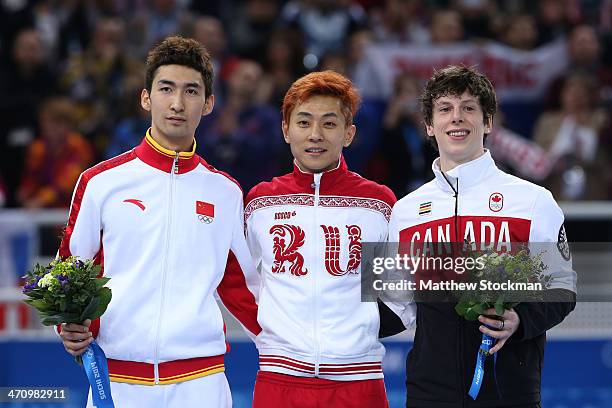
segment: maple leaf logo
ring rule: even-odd
[[[494,212],[500,212],[503,207],[503,201],[504,199],[502,194],[498,192],[495,192],[490,195],[489,200],[489,209]]]

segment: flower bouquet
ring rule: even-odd
[[[493,319],[498,319],[505,311],[513,308],[521,302],[530,301],[541,301],[543,297],[543,291],[551,286],[552,276],[545,273],[547,267],[542,261],[542,254],[533,255],[526,246],[512,253],[505,252],[501,253],[491,252],[472,253],[467,256],[476,258],[480,262],[475,262],[476,267],[468,271],[466,278],[472,290],[459,291],[454,294],[459,298],[455,308],[456,313],[469,321],[475,321],[489,309],[495,309],[497,316],[486,316]],[[475,371],[469,394],[474,400],[477,398],[484,375],[484,360],[490,355],[489,351],[496,344],[496,339],[483,333],[480,347],[478,352]],[[495,364],[497,358],[495,353]]]
[[[528,249],[524,248],[514,254],[489,252],[470,254],[471,257],[479,258],[480,262],[475,263],[477,267],[468,271],[467,278],[478,290],[468,290],[456,293],[458,297],[458,302],[455,308],[456,312],[467,320],[474,321],[488,309],[494,308],[498,315],[502,315],[505,310],[512,308],[522,301],[535,301],[542,300],[542,291],[550,287],[552,276],[545,274],[547,267],[541,260],[541,254],[531,255]]]
[[[54,326],[63,323],[75,323],[80,324],[87,319],[93,320],[102,316],[111,300],[112,296],[111,289],[105,286],[110,279],[98,276],[101,270],[100,266],[94,264],[93,260],[80,260],[76,257],[69,257],[63,260],[57,259],[46,266],[37,265],[26,274],[23,292],[27,298],[24,302],[32,306],[38,311],[42,324],[46,326]],[[81,356],[75,358],[78,363],[83,365],[91,386],[94,406],[99,407],[114,407],[111,394],[106,357],[98,344],[94,340]]]
[[[70,257],[63,260],[55,260],[45,267],[38,264],[26,274],[23,292],[28,298],[24,302],[36,308],[44,326],[53,326],[63,323],[76,323],[80,324],[87,319],[93,320],[99,318],[105,311],[112,297],[111,290],[104,286],[110,279],[105,277],[98,277],[100,270],[100,266],[94,264],[92,260],[81,261],[75,257]]]

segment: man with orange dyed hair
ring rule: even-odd
[[[378,340],[379,316],[376,302],[361,302],[361,242],[385,242],[391,209],[396,200],[391,190],[349,171],[342,155],[343,148],[350,145],[356,133],[353,117],[358,108],[360,98],[350,80],[332,71],[310,73],[295,82],[284,97],[282,131],[294,157],[293,172],[256,185],[247,195],[245,213],[248,244],[263,283],[260,290],[258,320],[263,330],[256,339],[260,360],[260,367],[255,386],[253,407],[303,407],[318,406],[388,408],[381,363],[385,350]]]

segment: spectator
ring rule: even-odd
[[[154,0],[147,1],[145,6],[128,21],[128,34],[127,39],[131,55],[138,59],[144,58],[150,46],[159,42],[169,35],[180,33],[185,31],[188,26],[192,16],[184,5],[186,2],[174,0]]]
[[[227,92],[224,105],[216,107],[217,114],[200,124],[196,132],[197,151],[218,169],[229,172],[236,178],[244,190],[248,190],[260,181],[270,179],[277,174],[290,168],[290,160],[283,160],[281,154],[282,142],[279,110],[269,105],[257,102],[256,96],[262,73],[261,66],[254,61],[246,60],[238,60],[228,69]]]
[[[16,206],[16,198],[14,194],[18,187],[21,175],[15,170],[21,168],[27,148],[36,135],[36,120],[40,102],[56,90],[57,76],[47,57],[38,31],[31,28],[25,28],[18,32],[12,45],[11,58],[3,61],[0,67],[0,93],[5,96],[0,103],[0,116],[2,120],[2,126],[0,130],[0,173],[4,173],[7,191],[7,206]]]
[[[303,39],[301,33],[296,30],[288,28],[280,28],[273,32],[266,48],[264,65],[265,71],[262,78],[261,93],[261,102],[268,102],[275,106],[280,107],[286,92],[295,80],[305,74],[306,70],[303,64],[304,52]]]
[[[355,76],[355,70],[360,61],[363,59],[365,53],[365,49],[374,42],[373,34],[371,30],[363,29],[352,34],[349,39],[347,49],[347,73],[349,78],[353,80]]]
[[[82,53],[89,48],[93,35],[92,27],[95,27],[99,19],[108,16],[116,15],[116,11],[112,6],[111,2],[91,1],[83,1],[69,2],[65,1],[55,5],[57,7],[56,12],[60,19],[59,38],[57,53],[58,57],[62,63],[66,63],[73,55]]]
[[[501,19],[501,14],[495,1],[489,0],[458,0],[456,3],[456,9],[461,14],[466,38],[472,39],[491,39],[495,37],[494,32]]]
[[[599,62],[601,55],[601,43],[594,28],[587,25],[580,25],[575,27],[574,27],[570,34],[567,45],[571,64],[573,69],[591,69],[598,68]]]
[[[74,55],[71,59],[62,80],[62,85],[69,93],[77,108],[77,119],[80,131],[93,143],[97,152],[104,152],[113,128],[124,115],[117,107],[122,106],[126,84],[135,77],[140,79],[142,70],[142,64],[127,54],[124,49],[125,41],[125,26],[122,20],[115,18],[101,18],[96,25],[93,40],[90,46],[84,53]]]
[[[597,80],[600,86],[594,91],[599,93],[601,98],[608,98],[607,103],[612,102],[612,68],[602,62],[602,43],[595,30],[592,26],[586,25],[578,25],[573,28],[569,35],[567,42],[567,48],[569,63],[567,72],[578,71],[583,71]],[[545,107],[550,110],[553,109],[559,109],[561,98],[560,91],[562,87],[565,75],[562,75],[552,81],[545,99]]]
[[[397,196],[403,196],[419,187],[432,177],[430,164],[437,154],[432,146],[427,142],[422,130],[422,117],[419,106],[420,90],[420,83],[416,78],[406,74],[401,74],[396,77],[394,84],[394,93],[389,103],[384,116],[381,147],[381,152],[386,164],[384,180]]]
[[[33,14],[34,2],[28,1],[24,1],[10,2],[4,1],[0,3],[0,20],[3,24],[0,24],[0,45],[1,43],[0,52],[1,61],[10,58],[11,48],[5,46],[13,43],[18,33],[27,27],[35,26]]]
[[[275,23],[280,13],[280,6],[278,1],[274,0],[247,0],[243,2],[235,2],[231,12],[226,21],[232,50],[241,57],[255,60],[260,63],[264,63],[260,58],[264,55],[269,40],[275,27]]]
[[[546,181],[547,186],[558,200],[569,200],[584,199],[588,200],[609,199],[606,189],[601,187],[609,185],[612,175],[610,152],[600,147],[601,131],[609,120],[608,114],[596,107],[595,93],[596,85],[592,78],[583,73],[574,73],[567,78],[561,90],[561,110],[543,114],[536,125],[534,140],[556,160],[557,164]]]
[[[536,46],[538,39],[538,34],[536,25],[536,21],[533,16],[526,14],[521,14],[509,18],[506,28],[503,32],[500,40],[509,46],[519,50],[531,50]]]
[[[430,42],[437,45],[445,45],[459,42],[464,39],[464,30],[461,16],[456,10],[439,10],[434,13],[430,28]]]
[[[372,10],[371,14],[371,22],[374,39],[378,42],[383,42],[388,44],[397,43],[410,43],[423,44],[428,42],[429,36],[428,30],[421,20],[424,8],[421,0],[417,1],[395,0],[387,0],[382,8]]]
[[[73,104],[65,97],[53,97],[42,104],[39,117],[40,135],[30,147],[28,151],[23,177],[19,190],[19,200],[24,207],[31,208],[51,207],[62,208],[69,207],[73,188],[79,176],[93,161],[92,149],[85,139],[75,131],[74,109]]]
[[[196,18],[193,24],[193,28],[190,36],[204,45],[211,56],[212,60],[213,71],[217,74],[221,72],[224,64],[231,56],[227,44],[227,40],[225,31],[221,21],[217,17],[203,15]],[[220,90],[220,75],[214,75],[213,89],[215,93],[217,104],[222,103],[222,96]]]
[[[312,69],[318,65],[320,59],[325,52],[339,49],[343,46],[346,40],[352,33],[366,25],[366,16],[362,8],[356,4],[352,4],[348,1],[322,0],[301,1],[293,0],[288,2],[282,10],[281,19],[281,24],[296,28],[302,32],[306,41],[307,53],[312,55],[307,61],[307,68]]]
[[[126,112],[126,116],[119,122],[112,132],[112,136],[104,155],[105,159],[109,159],[127,151],[135,147],[141,142],[143,133],[145,134],[151,123],[150,114],[141,107],[141,97],[142,85],[141,81],[133,81],[133,83],[126,84],[127,87],[124,99],[126,107],[121,110]]]
[[[220,67],[219,62],[225,58],[228,52],[226,34],[223,26],[220,20],[213,16],[202,15],[196,18],[193,24],[193,33],[194,39],[198,40],[201,44],[205,46],[213,59],[217,64],[216,69]]]
[[[553,0],[541,0],[535,4],[537,5],[536,23],[538,34],[538,45],[542,45],[564,37],[565,37],[569,30],[569,24],[567,14],[567,9],[563,1]]]

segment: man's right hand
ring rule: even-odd
[[[66,351],[75,357],[81,355],[94,340],[93,335],[89,330],[89,326],[92,324],[90,319],[84,321],[82,325],[71,323],[62,323],[60,336],[63,342],[64,347]]]

